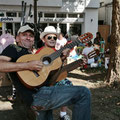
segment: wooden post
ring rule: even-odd
[[[34,24],[37,24],[37,0],[34,0]]]
[[[39,40],[36,39],[37,37],[36,38],[37,34],[37,0],[34,0],[34,20],[35,28],[34,29],[35,33],[34,38],[35,36],[35,48],[37,48],[37,41]]]

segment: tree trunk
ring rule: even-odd
[[[111,45],[110,52],[110,60],[108,72],[107,77],[107,82],[112,85],[116,85],[120,84],[120,0],[113,0],[113,4],[112,19],[112,27],[111,40],[110,47]]]

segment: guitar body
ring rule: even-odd
[[[66,78],[68,74],[67,71],[65,71],[61,73],[56,80],[56,82],[58,82]]]
[[[52,61],[48,64],[44,64],[42,70],[37,72],[38,71],[28,71],[30,70],[18,71],[17,73],[21,81],[26,87],[30,88],[34,88],[42,85],[46,80],[50,72],[50,71],[58,69],[62,64],[61,58],[59,57],[57,58],[53,61]],[[20,57],[17,61],[18,62],[26,62],[34,60],[38,60],[43,61],[43,60],[47,55],[48,57],[51,53],[56,52],[51,48],[45,47],[37,54],[33,54],[35,55],[29,54],[25,55]]]

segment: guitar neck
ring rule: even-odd
[[[66,65],[62,67],[55,73],[54,74],[49,80],[50,85],[51,84],[55,84],[56,81],[60,74],[65,73],[63,72],[67,72],[67,73],[75,69],[80,66],[83,62],[82,59],[80,59],[76,61]]]
[[[50,56],[51,60],[54,60],[59,57],[64,49],[69,48],[71,49],[75,46],[80,44],[81,43],[85,43],[92,39],[93,37],[93,35],[92,34],[88,32],[89,33],[86,33],[80,36],[79,39],[77,39],[71,43],[66,45],[59,50],[58,50],[50,55],[49,58]]]
[[[68,73],[73,70],[83,65],[84,61],[84,57],[83,59],[80,59],[73,62],[64,66],[63,66],[55,73],[54,74],[51,78],[50,81],[50,83],[55,84],[56,80],[59,79],[58,81],[59,81],[65,78],[66,76],[67,78],[67,73]],[[91,58],[92,58],[96,56],[96,51],[91,51],[89,55],[90,56],[84,56],[86,60],[88,58],[86,57]],[[60,78],[59,76],[64,74],[65,72],[65,76],[64,76]],[[58,77],[59,77],[59,78],[58,79]]]
[[[84,60],[80,59],[76,61],[66,65],[61,68],[61,73],[65,71],[67,71],[67,73],[77,68],[78,67],[80,67],[82,65],[83,61]]]
[[[67,72],[67,73],[73,70],[82,65],[83,62],[82,59],[80,59],[76,61],[66,65],[60,68],[49,80],[50,84],[55,84],[55,83],[57,79],[62,73]],[[64,77],[63,76],[63,78],[64,78]]]
[[[75,69],[76,69],[76,68],[81,66],[83,62],[83,59],[78,59],[80,60],[77,60],[71,63],[64,66],[63,67],[61,71],[65,71],[69,72]],[[97,55],[95,50],[91,51],[86,57],[86,60],[88,58],[89,59],[93,58]],[[85,57],[85,56],[84,55],[84,57]]]
[[[66,45],[59,50],[58,50],[50,55],[50,56],[52,59],[53,60],[54,60],[59,57],[64,49],[69,48],[71,49],[75,46],[80,44],[81,43],[80,40],[76,40],[71,43]]]

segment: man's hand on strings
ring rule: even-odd
[[[69,48],[65,48],[67,49],[63,50],[61,57],[62,60],[64,60],[68,57],[70,53],[70,49]]]
[[[40,71],[43,67],[43,63],[41,61],[35,60],[36,61],[31,61],[27,62],[27,65],[29,70],[33,70]]]

